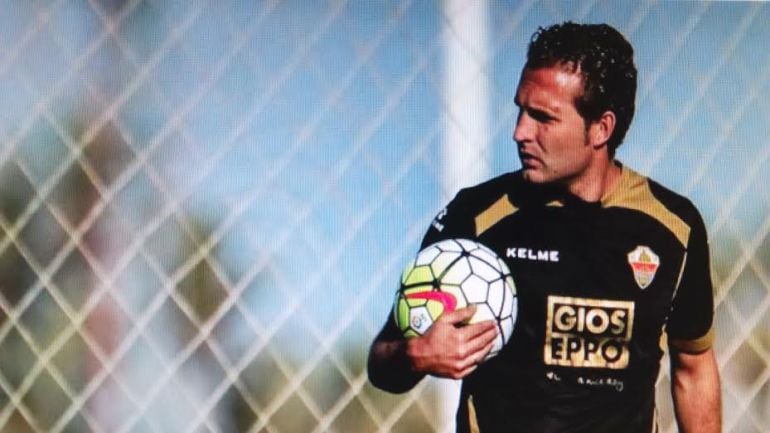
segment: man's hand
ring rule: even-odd
[[[497,332],[495,322],[491,320],[465,325],[475,312],[474,305],[441,315],[424,336],[412,338],[407,341],[406,353],[415,372],[456,379],[461,379],[473,371],[492,349]]]

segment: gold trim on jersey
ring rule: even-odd
[[[715,336],[715,330],[712,323],[712,326],[706,334],[698,338],[692,340],[672,339],[669,340],[669,346],[674,348],[682,352],[693,354],[701,353],[712,347]]]
[[[467,399],[468,414],[469,422],[469,429],[470,433],[480,433],[480,429],[478,425],[478,422],[474,403],[473,402],[473,396],[469,395]]]
[[[675,298],[678,292],[681,281],[684,274],[685,266],[687,262],[688,254],[687,250],[685,252],[682,259],[682,261],[679,273],[676,282],[673,293],[672,298],[673,300]]]
[[[652,193],[647,178],[626,167],[622,167],[622,173],[617,185],[601,200],[604,207],[620,207],[639,211],[651,216],[665,226],[686,249],[690,233],[691,227],[678,216],[665,207]]]
[[[484,232],[499,222],[506,217],[511,215],[518,210],[509,200],[507,195],[503,195],[489,207],[477,215],[475,219],[476,236],[480,236]]]
[[[658,424],[659,416],[659,412],[657,406],[655,406],[654,410],[653,419],[653,423],[651,433],[659,433],[659,422]]]

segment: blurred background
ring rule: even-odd
[[[636,116],[618,159],[692,199],[703,213],[710,234],[716,294],[717,353],[723,377],[725,432],[770,432],[770,98],[770,3],[591,1],[401,1],[1,0],[0,12],[0,432],[201,432],[450,432],[458,383],[429,378],[406,396],[379,392],[368,383],[364,366],[369,344],[388,315],[400,270],[414,254],[428,222],[459,188],[519,166],[511,136],[516,110],[512,101],[529,38],[538,26],[568,20],[611,23],[635,45],[640,78]],[[658,386],[663,430],[674,432],[665,366]]]

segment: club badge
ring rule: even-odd
[[[647,246],[637,246],[634,250],[628,253],[628,262],[632,269],[636,283],[642,289],[647,288],[652,282],[659,267],[660,263],[659,257]]]

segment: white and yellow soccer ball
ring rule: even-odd
[[[510,338],[517,318],[517,301],[515,284],[508,267],[491,249],[475,241],[464,239],[448,239],[433,244],[420,251],[403,272],[393,311],[396,324],[406,338],[423,335],[441,315],[475,303],[476,311],[469,323],[492,319],[496,321],[498,328],[498,335],[493,347],[485,359],[496,356]]]

